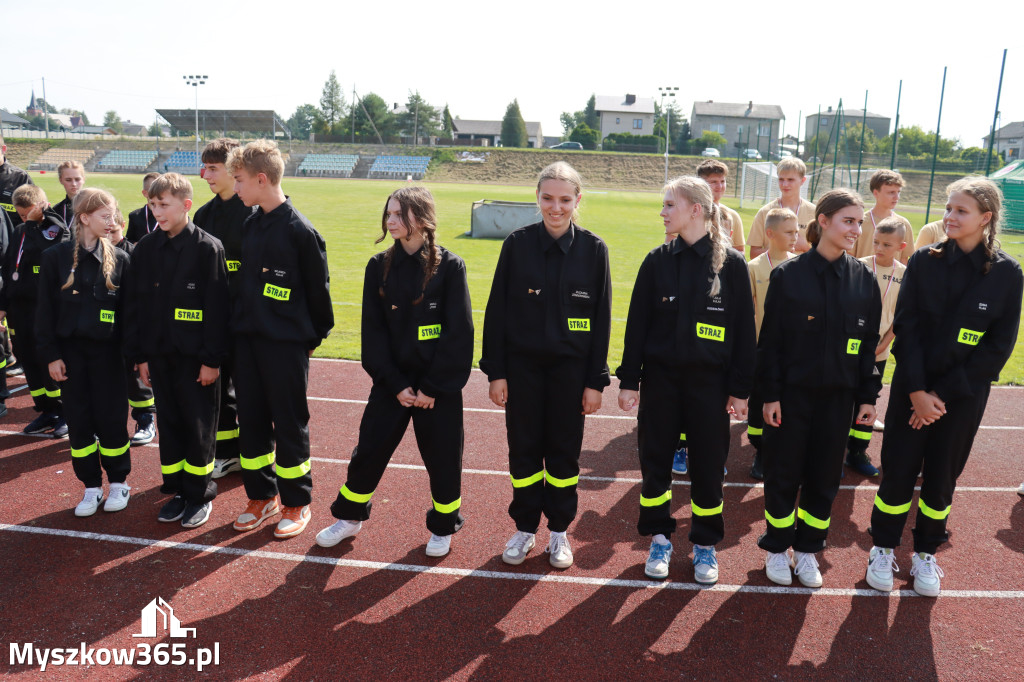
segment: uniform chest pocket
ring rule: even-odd
[[[287,303],[293,300],[295,294],[294,290],[298,277],[297,267],[289,264],[273,264],[261,267],[260,277],[262,284],[260,294],[266,299],[280,303]]]
[[[577,284],[569,284],[562,293],[562,298],[567,327],[570,333],[590,333],[592,324],[592,314],[596,301],[596,293],[591,285]]]
[[[845,352],[849,355],[855,355],[859,354],[862,340],[872,331],[868,329],[867,315],[859,313],[849,313],[844,316],[845,344],[846,345]]]

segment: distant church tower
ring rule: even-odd
[[[36,100],[33,89],[30,102],[26,110],[26,115],[30,117],[40,116],[44,113],[37,105]]]

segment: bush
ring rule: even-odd
[[[664,141],[661,137],[653,135],[633,135],[629,133],[612,133],[605,138],[603,142],[603,150],[608,151],[644,151],[657,152],[662,150]]]
[[[575,127],[569,137],[569,140],[580,143],[584,149],[595,150],[600,138],[600,133],[586,125],[584,122]]]

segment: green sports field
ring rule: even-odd
[[[384,246],[372,243],[380,235],[383,204],[390,191],[403,184],[397,181],[286,178],[284,188],[297,208],[311,220],[327,242],[336,320],[335,330],[317,352],[317,356],[358,359],[360,352],[359,323],[363,270],[369,257]],[[623,333],[630,294],[637,270],[646,252],[663,241],[659,194],[648,192],[586,192],[581,208],[580,224],[601,236],[609,246],[613,288],[613,321],[609,364],[613,372],[621,357]],[[484,308],[501,243],[497,240],[474,240],[463,235],[469,230],[472,201],[483,199],[533,201],[533,188],[517,186],[428,183],[437,203],[439,227],[438,242],[466,260],[477,332],[475,358],[479,360]],[[125,213],[141,206],[141,175],[93,174],[87,176],[86,185],[106,188],[118,198]],[[1000,379],[1004,383],[1024,384],[1024,340],[1019,339],[1014,354]],[[65,196],[54,173],[31,173],[35,182],[44,188],[52,204]],[[1019,259],[1024,253],[1024,235],[1005,235],[1003,248]],[[212,197],[206,182],[193,176],[197,207]],[[906,213],[916,231],[924,222],[924,214]],[[739,210],[747,230],[756,210]],[[737,207],[728,197],[724,203]]]

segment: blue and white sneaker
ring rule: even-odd
[[[711,546],[694,545],[694,556],[693,560],[695,579],[698,583],[705,584],[714,584],[718,581],[719,573],[715,547]]]
[[[651,578],[660,580],[668,577],[669,567],[673,546],[669,543],[661,543],[656,541],[652,541],[648,558],[645,564],[645,575]]]
[[[681,447],[675,453],[672,468],[672,473],[680,475],[686,475],[688,471],[687,456],[687,451],[685,447]]]

